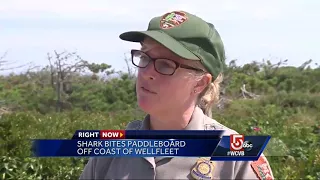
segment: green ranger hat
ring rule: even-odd
[[[182,11],[173,11],[157,17],[152,18],[146,31],[131,31],[120,34],[120,39],[133,42],[141,42],[147,36],[153,39],[167,48],[177,55],[185,59],[192,60],[200,60],[203,65],[206,69],[209,72],[216,78],[223,69],[225,58],[225,52],[223,43],[219,34],[213,25],[190,13]]]

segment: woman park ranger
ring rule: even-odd
[[[120,35],[121,40],[141,43],[141,49],[131,51],[132,63],[139,68],[136,85],[137,99],[139,107],[148,114],[143,121],[133,121],[127,125],[127,130],[205,130],[208,123],[212,129],[226,130],[224,135],[237,134],[235,131],[224,126],[211,118],[211,108],[219,99],[219,83],[223,80],[222,72],[225,56],[224,46],[219,34],[213,25],[192,14],[182,11],[173,11],[151,19],[147,31],[134,31],[126,32]],[[212,162],[206,158],[181,157],[111,158],[90,158],[79,179],[273,179],[272,171],[264,155],[257,161],[222,161]]]

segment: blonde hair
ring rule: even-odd
[[[220,84],[223,80],[223,74],[221,73],[216,77],[211,77],[214,78],[214,81],[209,83],[205,89],[200,93],[198,97],[197,103],[196,105],[200,108],[201,108],[205,115],[206,115],[211,118],[212,118],[212,109],[215,104],[219,102],[220,96]],[[196,79],[200,80],[203,76],[205,74],[201,73],[203,74],[196,74],[197,78]],[[197,63],[198,68],[203,69],[204,69],[203,65],[199,63]]]

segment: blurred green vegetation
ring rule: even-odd
[[[40,70],[21,74],[13,74],[6,76],[0,76],[0,147],[0,179],[77,179],[82,171],[87,159],[83,158],[30,158],[30,138],[71,138],[76,129],[124,129],[127,123],[136,119],[142,119],[145,115],[137,108],[134,86],[136,77],[130,72],[116,72],[108,65],[91,64],[86,67],[93,73],[85,75],[78,73],[71,73],[63,78],[68,79],[67,83],[63,82],[59,101],[57,95],[58,71],[51,71],[50,66]],[[312,69],[306,65],[299,67],[289,67],[272,64],[268,61],[263,63],[252,62],[243,66],[237,66],[234,60],[226,65],[225,80],[222,85],[221,96],[222,100],[213,110],[214,119],[242,134],[267,134],[273,136],[265,152],[268,158],[276,178],[281,179],[320,179],[320,67]],[[104,78],[98,75],[99,72],[106,72]]]

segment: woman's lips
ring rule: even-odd
[[[145,92],[153,94],[158,94],[144,87],[141,87],[141,89]]]

